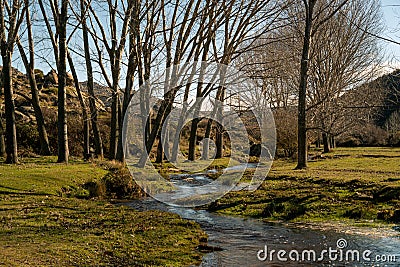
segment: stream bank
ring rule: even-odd
[[[213,212],[188,208],[173,207],[159,202],[151,198],[140,199],[124,204],[141,211],[150,210],[161,210],[178,214],[183,218],[197,222],[208,235],[208,246],[219,249],[204,256],[200,266],[204,267],[225,266],[229,267],[242,266],[366,266],[400,266],[400,238],[394,236],[380,237],[373,235],[357,235],[346,233],[340,233],[330,230],[320,230],[305,228],[300,228],[287,225],[267,223],[251,218],[243,218],[218,214]],[[283,250],[289,252],[296,249],[300,254],[304,251],[315,250],[316,258],[320,258],[322,250],[336,249],[340,240],[348,244],[343,249],[344,255],[349,251],[359,251],[359,260],[344,256],[342,260],[338,258],[332,261],[326,254],[323,260],[319,261],[308,260],[302,261],[291,260],[283,261],[278,260],[277,255],[273,255],[272,260],[259,261],[257,255],[260,250],[265,250],[265,246],[270,248],[269,252],[273,250]],[[362,253],[367,250],[371,250],[371,254],[368,261],[362,259]],[[388,259],[384,262],[377,261],[376,256],[384,256]]]
[[[208,246],[215,249],[204,256],[200,267],[221,266],[233,267],[238,266],[384,266],[400,266],[400,241],[399,234],[395,231],[390,230],[386,227],[384,233],[378,228],[365,228],[349,227],[345,224],[312,223],[268,223],[259,219],[229,215],[213,212],[209,210],[184,207],[171,206],[150,198],[140,199],[124,204],[141,211],[156,210],[171,212],[179,215],[183,218],[197,222],[208,235]],[[170,182],[183,188],[207,184],[213,181],[206,173],[198,174],[174,174],[170,176]],[[233,170],[250,167],[255,167],[252,165],[235,166]],[[282,257],[277,256],[278,251],[286,254]],[[324,250],[333,252],[329,256]],[[232,194],[240,193],[241,191]]]

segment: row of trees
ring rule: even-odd
[[[265,90],[265,94],[272,108],[276,111],[277,121],[287,121],[286,116],[293,113],[293,107],[298,105],[298,138],[298,168],[306,167],[307,155],[306,151],[307,145],[313,136],[315,141],[321,134],[324,147],[324,152],[328,152],[330,144],[329,140],[345,132],[349,132],[359,122],[366,119],[366,115],[374,112],[373,107],[380,103],[382,96],[381,88],[364,86],[360,91],[359,86],[368,81],[377,77],[380,71],[383,55],[377,36],[382,29],[380,9],[379,3],[375,1],[303,1],[305,14],[300,13],[296,10],[290,10],[290,19],[292,23],[277,35],[271,36],[270,40],[279,40],[276,44],[261,46],[250,54],[244,56],[243,65]],[[365,108],[361,114],[357,108]],[[300,80],[297,69],[301,69]],[[307,138],[306,132],[313,133]],[[299,47],[298,43],[303,43],[303,48]],[[253,65],[246,64],[250,60]]]
[[[205,61],[235,66],[248,73],[259,86],[273,109],[298,106],[298,168],[306,167],[307,130],[317,130],[327,134],[336,135],[346,128],[349,121],[344,107],[354,100],[345,93],[371,77],[380,58],[377,42],[371,33],[378,33],[380,28],[379,6],[376,1],[320,0],[283,1],[277,0],[232,0],[224,1],[206,0],[202,1],[186,0],[109,0],[105,1],[9,0],[0,0],[1,51],[3,67],[2,73],[5,105],[7,162],[14,163],[18,161],[13,95],[12,68],[14,46],[18,47],[20,58],[24,64],[31,88],[31,102],[34,109],[43,155],[50,153],[46,129],[38,97],[39,93],[35,78],[35,60],[39,57],[58,72],[58,162],[68,162],[68,140],[66,94],[67,66],[73,75],[81,106],[84,138],[84,154],[89,156],[92,138],[95,156],[103,158],[103,143],[98,124],[98,112],[96,105],[95,79],[102,82],[110,88],[111,104],[109,159],[124,160],[122,135],[123,119],[128,109],[130,101],[139,87],[143,86],[160,68],[170,70],[165,76],[166,83],[172,83],[180,70],[171,68],[185,62]],[[162,126],[176,103],[180,101],[182,114],[188,112],[190,100],[194,97],[208,97],[225,104],[233,97],[224,86],[210,87],[199,82],[195,87],[187,86],[182,97],[178,94],[178,88],[169,91],[163,96],[154,118],[148,126],[145,145],[148,152],[157,147],[157,160],[162,161],[164,155],[169,154],[175,161],[177,156],[176,141],[172,148],[162,143]],[[216,158],[223,156],[224,128],[208,119],[205,137],[210,137],[213,130],[216,146]],[[195,160],[197,130],[201,119],[191,120],[188,155],[189,160]],[[82,76],[75,66],[84,70],[89,98],[87,103],[82,95],[79,80]],[[213,115],[218,120],[223,108],[215,104]],[[153,97],[144,91],[140,97],[147,99]],[[45,56],[52,50],[53,60]],[[142,109],[150,109],[143,100]],[[244,100],[239,109],[247,108]],[[207,142],[203,150],[207,156]],[[45,28],[45,32],[34,29]],[[34,11],[33,22],[30,14]]]

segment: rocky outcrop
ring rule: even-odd
[[[59,81],[57,72],[55,70],[51,70],[49,73],[44,76],[42,81],[43,85],[44,88],[48,88],[52,86],[57,86]],[[66,85],[69,86],[74,86],[74,79],[71,73],[67,73],[66,81]]]
[[[49,88],[50,86],[54,86],[58,84],[58,76],[55,70],[51,70],[49,73],[44,76],[43,85],[44,88]]]
[[[13,82],[15,97],[15,110],[16,118],[19,123],[29,123],[35,121],[35,115],[30,100],[31,96],[29,80],[28,80],[27,75],[13,68]],[[52,110],[49,112],[56,112],[58,85],[58,76],[56,71],[52,70],[44,76],[43,70],[35,69],[35,76],[39,91],[40,104],[43,110]],[[67,101],[67,111],[76,114],[80,114],[81,109],[76,89],[74,85],[74,79],[70,73],[67,74],[67,85],[66,89]],[[96,99],[96,105],[99,111],[106,111],[106,108],[101,99]],[[83,98],[88,105],[89,94],[85,91],[84,86],[81,84]],[[0,65],[0,75],[2,68]],[[0,104],[4,101],[0,100]],[[0,77],[0,84],[1,82],[1,75]]]

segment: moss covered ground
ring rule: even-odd
[[[209,206],[210,210],[232,215],[249,216],[263,219],[267,221],[314,222],[328,222],[333,221],[366,226],[392,225],[400,222],[400,148],[336,148],[333,152],[325,154],[317,159],[310,161],[306,170],[294,170],[296,162],[289,160],[276,160],[261,187],[253,192],[246,191],[232,192]],[[251,169],[248,169],[243,180],[247,180],[251,174]]]
[[[197,248],[202,242],[206,242],[207,236],[196,223],[181,218],[177,215],[158,211],[139,212],[127,207],[113,205],[106,201],[87,199],[89,193],[80,186],[86,182],[100,179],[108,172],[95,164],[73,159],[70,164],[56,164],[54,157],[22,159],[22,165],[0,165],[0,265],[11,266],[174,266],[188,266],[200,263],[202,254]]]

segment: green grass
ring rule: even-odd
[[[318,160],[309,162],[307,170],[294,170],[296,162],[285,160],[279,160],[275,161],[266,179],[260,188],[254,192],[243,191],[230,193],[212,205],[211,209],[226,214],[257,217],[270,221],[317,222],[338,221],[364,225],[376,225],[392,223],[399,219],[393,217],[394,210],[400,210],[400,148],[339,148],[325,155],[325,159]],[[243,180],[249,178],[244,176]]]
[[[86,163],[81,160],[72,160],[70,164],[57,164],[55,157],[42,157],[44,158],[32,159],[24,159],[23,163],[18,165],[0,165],[0,193],[4,194],[15,193],[37,195],[60,195],[62,192],[62,188],[79,185],[84,183],[91,179],[95,180],[104,176],[107,172],[107,171],[94,165],[96,164]]]
[[[48,157],[33,159],[23,159],[23,165],[0,165],[0,263],[9,266],[178,266],[187,266],[200,263],[202,254],[196,249],[207,237],[196,223],[185,220],[174,214],[157,211],[139,212],[127,207],[112,205],[105,201],[80,199],[66,196],[66,191],[78,191],[79,186],[86,181],[99,179],[108,172],[94,164],[73,159],[69,165],[53,163],[55,158]]]
[[[170,175],[176,173],[200,173],[213,169],[220,171],[227,167],[237,165],[241,163],[237,160],[226,157],[223,158],[210,160],[203,160],[189,161],[183,162],[176,164],[170,162],[156,163],[152,163],[153,165],[164,178],[166,178]]]

